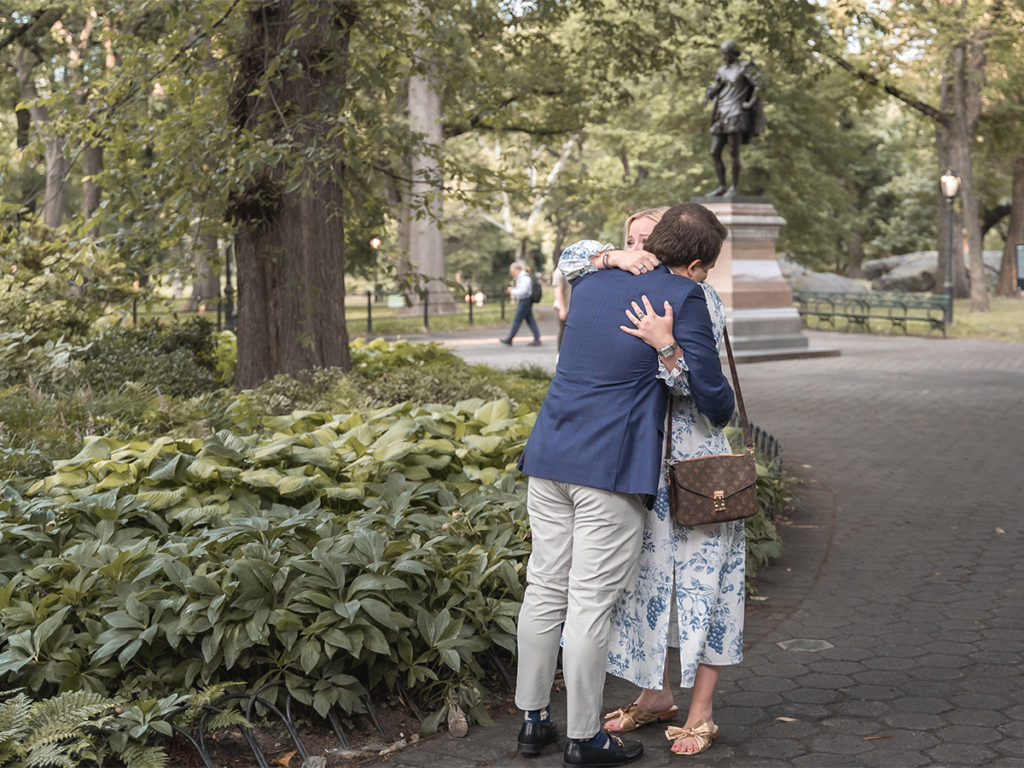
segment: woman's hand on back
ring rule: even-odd
[[[657,350],[665,347],[674,343],[675,339],[673,334],[674,320],[672,307],[668,301],[664,302],[664,315],[657,315],[647,295],[642,295],[643,308],[636,301],[632,302],[632,308],[626,310],[626,315],[633,327],[623,325],[619,328],[624,332],[639,338],[650,346]]]

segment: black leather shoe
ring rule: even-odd
[[[558,732],[556,726],[552,720],[540,721],[524,720],[518,738],[518,751],[520,755],[530,757],[539,755],[543,747],[558,740]]]
[[[640,758],[643,753],[643,744],[636,740],[623,741],[616,736],[609,734],[612,742],[607,749],[569,740],[566,745],[563,756],[563,767],[568,768],[576,768],[580,766],[598,766],[606,768],[628,764]]]

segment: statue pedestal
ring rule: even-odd
[[[752,361],[839,354],[836,349],[812,349],[803,331],[802,321],[793,303],[791,289],[782,275],[776,254],[775,245],[779,230],[786,222],[766,198],[738,196],[734,197],[705,197],[692,200],[710,209],[729,230],[715,268],[711,270],[708,281],[720,295],[726,308],[733,351],[738,360]]]

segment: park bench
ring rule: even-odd
[[[837,330],[836,319],[846,319],[848,329],[869,331],[871,321],[888,322],[890,331],[900,329],[906,335],[909,322],[922,322],[928,326],[928,331],[937,330],[946,335],[944,320],[947,301],[945,297],[930,294],[897,292],[826,292],[793,290],[793,300],[804,323],[813,318]]]

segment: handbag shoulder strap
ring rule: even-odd
[[[729,336],[727,329],[724,329],[723,334],[733,382],[737,406],[739,411],[744,438],[744,443],[748,450],[753,452],[753,443],[752,432],[747,417],[736,367]]]
[[[724,329],[723,333],[737,405],[740,415],[745,447],[752,454],[754,450],[752,432],[747,417],[731,345],[727,329]],[[671,423],[672,405],[674,398],[670,393],[667,417],[665,459],[666,464],[671,462]]]

